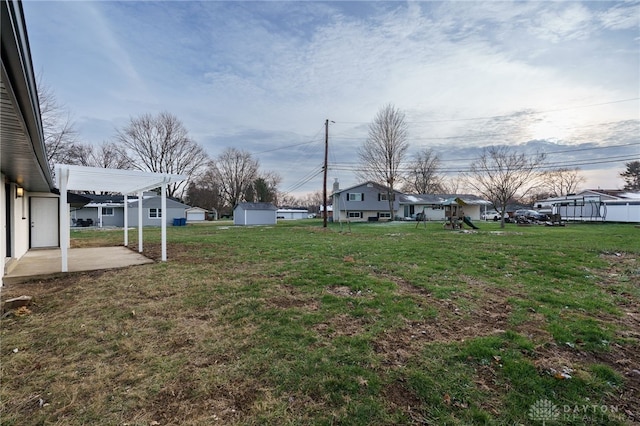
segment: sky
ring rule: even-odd
[[[80,142],[95,144],[113,140],[116,131],[141,114],[174,113],[184,124],[192,137],[213,159],[229,146],[245,150],[259,160],[261,169],[281,175],[280,190],[295,196],[321,190],[326,119],[329,123],[329,189],[336,178],[342,189],[360,183],[353,169],[360,167],[357,152],[366,139],[368,127],[381,107],[390,104],[405,113],[408,127],[409,159],[421,149],[430,148],[441,158],[442,173],[454,181],[487,146],[507,144],[522,153],[546,152],[549,167],[579,167],[585,180],[581,188],[616,189],[625,184],[619,176],[628,161],[640,160],[640,1],[516,1],[444,1],[294,1],[158,1],[27,1],[23,4],[34,68],[74,119]]]

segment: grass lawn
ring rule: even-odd
[[[352,224],[350,229],[333,224],[324,230],[318,220],[285,222],[273,227],[232,227],[216,223],[168,228],[168,262],[108,271],[71,274],[64,278],[7,286],[2,291],[2,299],[26,294],[37,297],[30,309],[0,321],[0,424],[119,425],[388,425],[411,424],[454,425],[493,424],[631,425],[640,423],[640,229],[631,225],[598,224],[555,227],[481,224],[478,232],[449,231],[434,223],[425,227],[406,222]],[[122,232],[77,231],[72,234],[72,246],[121,245]],[[160,230],[145,230],[145,247],[158,259]],[[134,231],[129,241],[138,241]]]

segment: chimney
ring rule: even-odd
[[[339,191],[339,183],[338,178],[335,178],[335,180],[333,184],[333,191],[334,193],[338,191]]]

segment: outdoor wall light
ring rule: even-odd
[[[24,196],[24,188],[18,186],[17,188],[16,186],[16,198],[20,198]]]

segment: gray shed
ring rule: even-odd
[[[235,206],[233,211],[234,225],[275,225],[277,222],[277,207],[270,203],[252,203],[247,202],[243,203],[239,203]]]

